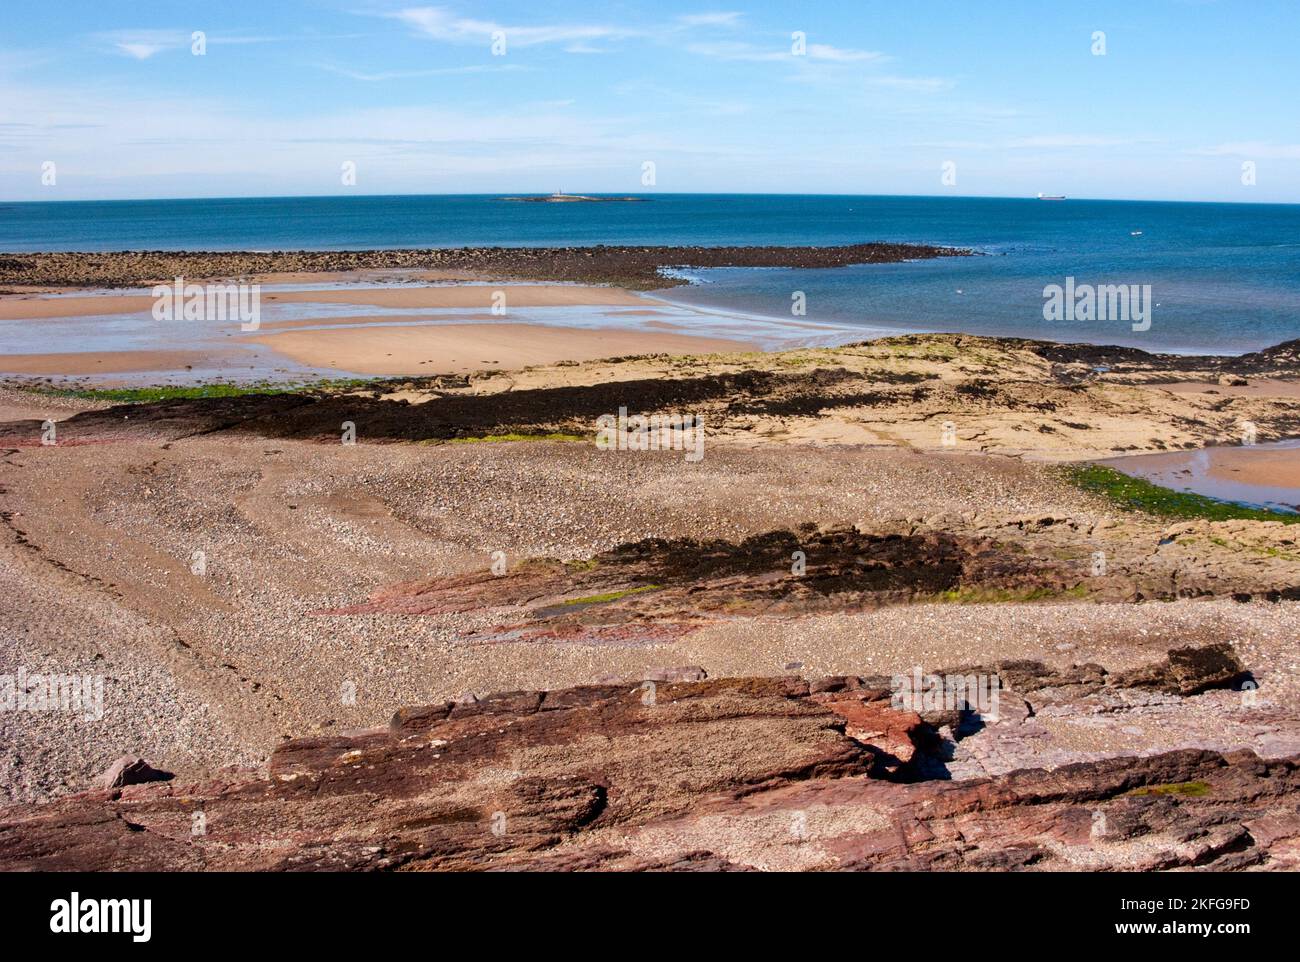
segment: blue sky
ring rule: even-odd
[[[1043,192],[1081,197],[1300,202],[1300,71],[1298,6],[1286,0],[1153,0],[1075,4],[1002,0],[803,2],[422,2],[373,0],[236,0],[227,3],[61,0],[57,4],[7,3],[0,35],[0,199],[19,200],[359,193],[588,192],[701,191],[1022,196]],[[206,36],[206,53],[191,53],[196,29]],[[355,186],[341,182],[346,162],[356,165]],[[645,162],[654,163],[655,185],[641,184]],[[43,164],[53,161],[55,184],[42,184]],[[1246,162],[1255,164],[1255,185],[1241,183]],[[1105,54],[1094,54],[1096,31],[1104,32]],[[803,53],[793,52],[795,31],[805,36]],[[504,54],[492,52],[497,33],[504,36]]]

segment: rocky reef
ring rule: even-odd
[[[613,284],[631,289],[646,290],[682,285],[687,281],[661,273],[661,267],[832,267],[869,263],[889,263],[926,258],[969,255],[971,251],[923,245],[873,242],[832,247],[606,246],[555,248],[490,247],[445,249],[335,251],[217,252],[68,252],[8,254],[0,257],[0,284],[108,287],[143,285],[180,276],[190,278],[239,277],[273,273],[333,273],[364,270],[456,271],[501,278]]]
[[[322,613],[336,615],[402,614],[411,615],[496,611],[506,620],[489,631],[469,635],[474,642],[552,640],[588,643],[667,640],[720,619],[821,615],[918,602],[1030,602],[1049,599],[1133,601],[1226,595],[1245,601],[1256,595],[1271,601],[1300,598],[1294,551],[1297,536],[1280,523],[1238,522],[1184,524],[1134,544],[1133,533],[1102,530],[1044,515],[996,523],[986,519],[941,518],[871,531],[848,526],[770,532],[742,540],[646,539],[582,560],[527,559],[509,569],[397,584],[377,589],[367,602]],[[1247,556],[1221,550],[1233,530],[1238,540],[1262,539],[1274,553],[1242,547]],[[1110,551],[1103,570],[1095,560],[1100,544]],[[1203,538],[1214,538],[1209,553],[1197,547]]]

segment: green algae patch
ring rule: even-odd
[[[647,585],[634,588],[615,591],[573,599],[566,600],[562,604],[570,606],[604,603],[614,601],[632,595],[659,589],[660,585]]]
[[[918,599],[947,604],[972,604],[1028,602],[1067,598],[1087,598],[1091,590],[1085,585],[1079,585],[1072,588],[1063,590],[1046,587],[1038,587],[1023,589],[1005,589],[985,588],[976,586],[953,589]]]
[[[1142,512],[1159,517],[1185,519],[1278,521],[1289,524],[1300,523],[1300,514],[1250,507],[1191,493],[1174,491],[1101,465],[1089,464],[1068,468],[1067,479],[1084,491],[1104,497],[1123,510]]]
[[[1190,781],[1188,782],[1163,784],[1139,787],[1124,794],[1128,796],[1139,797],[1173,795],[1192,797],[1204,797],[1210,795],[1211,789],[1210,784],[1200,781]]]
[[[370,386],[373,382],[367,379],[339,379],[308,382],[253,382],[242,384],[219,382],[190,385],[168,385],[122,388],[23,388],[29,392],[48,396],[109,401],[120,403],[146,403],[178,399],[226,398],[254,395],[347,391]]]

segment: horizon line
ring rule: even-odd
[[[84,203],[95,204],[206,201],[355,199],[453,197],[481,197],[501,199],[520,196],[551,197],[550,193],[535,191],[483,191],[477,192],[434,192],[295,194],[273,194],[96,198],[68,198],[41,200],[0,198],[0,205],[27,204],[31,205]],[[710,196],[725,197],[825,197],[956,200],[1048,200],[1038,195],[896,194],[777,191],[732,192],[712,191],[673,191],[630,193],[615,191],[582,192],[581,196],[656,197]],[[1201,204],[1215,204],[1249,206],[1300,206],[1300,201],[1269,200],[1265,201],[1192,200],[1160,198],[1063,196],[1049,195],[1051,202]]]

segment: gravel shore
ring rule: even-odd
[[[104,721],[88,724],[63,714],[9,714],[2,720],[13,754],[1,776],[10,799],[39,799],[80,787],[125,751],[143,754],[158,767],[191,773],[260,758],[286,737],[374,725],[401,705],[422,704],[468,692],[562,687],[608,676],[635,678],[656,667],[697,664],[713,675],[822,673],[878,671],[1016,657],[1126,665],[1154,659],[1172,644],[1231,640],[1278,701],[1294,704],[1297,603],[1051,604],[915,605],[854,614],[719,621],[672,642],[607,645],[470,643],[465,634],[500,621],[500,611],[418,617],[320,615],[405,580],[483,570],[500,550],[512,564],[536,555],[578,560],[621,543],[648,537],[731,538],[809,523],[879,523],[904,515],[1057,513],[1090,522],[1105,520],[1110,509],[1064,485],[1051,469],[1005,458],[848,447],[717,447],[690,473],[675,452],[607,456],[587,445],[543,442],[434,446],[321,444],[236,437],[10,450],[1,464],[6,528],[0,559],[6,625],[11,626],[3,670],[99,671],[108,677]],[[203,552],[203,573],[194,574],[195,552]]]

